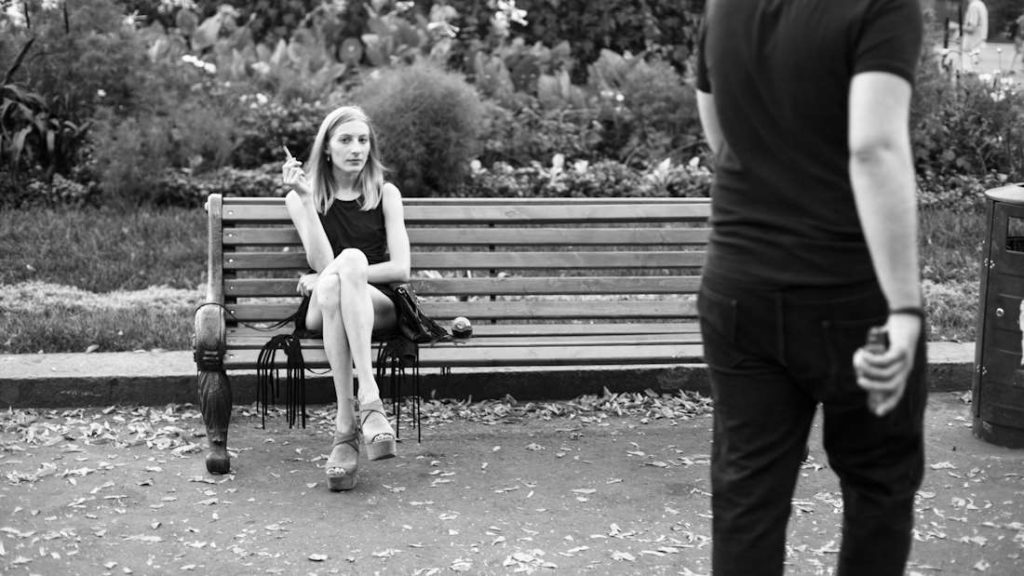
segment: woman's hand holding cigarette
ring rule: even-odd
[[[301,196],[308,196],[312,194],[311,188],[301,162],[292,155],[287,147],[283,147],[286,154],[286,160],[282,167],[282,178],[285,186],[293,189]]]

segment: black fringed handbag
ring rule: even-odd
[[[403,337],[416,344],[430,343],[450,339],[451,335],[447,330],[423,312],[419,305],[418,298],[407,284],[401,284],[394,287],[397,298],[399,329]]]

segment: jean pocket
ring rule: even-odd
[[[705,362],[712,367],[723,368],[735,367],[741,361],[741,354],[736,350],[737,315],[738,301],[710,290],[706,286],[702,286],[697,299],[697,308],[701,329]]]
[[[823,321],[822,326],[828,364],[828,374],[825,392],[827,400],[838,400],[858,398],[865,392],[857,383],[857,379],[853,365],[853,356],[857,349],[864,345],[870,328],[883,325],[886,321],[885,315],[880,317],[846,321]]]

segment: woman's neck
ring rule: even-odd
[[[361,195],[361,191],[355,189],[356,178],[349,173],[344,172],[335,168],[333,173],[335,184],[334,197],[339,200],[348,201],[356,199]]]

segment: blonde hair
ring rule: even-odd
[[[356,121],[364,123],[369,128],[369,153],[365,163],[354,184],[354,188],[360,191],[362,196],[361,209],[365,211],[376,208],[381,200],[385,169],[381,161],[375,130],[367,114],[358,106],[342,106],[329,113],[321,123],[305,168],[312,187],[314,205],[321,214],[325,214],[335,199],[336,187],[333,169],[328,153],[329,141],[335,129],[345,123]]]

